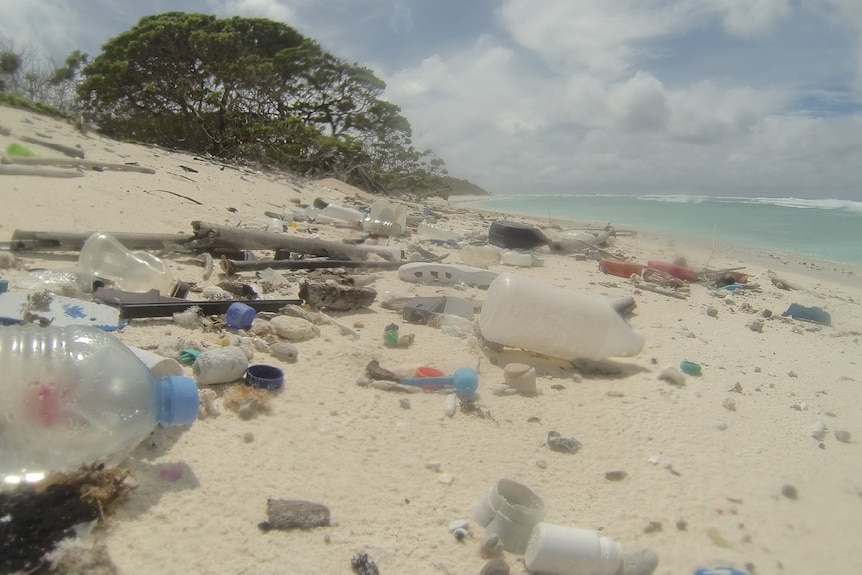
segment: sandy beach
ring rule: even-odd
[[[473,508],[501,477],[530,487],[545,502],[547,523],[597,530],[627,550],[652,549],[659,558],[656,574],[684,574],[707,568],[732,567],[749,575],[861,572],[862,552],[857,539],[862,520],[862,376],[858,374],[862,328],[862,276],[858,269],[726,246],[637,233],[618,237],[605,249],[640,262],[685,258],[690,265],[716,269],[745,268],[750,286],[730,293],[695,282],[684,299],[643,290],[628,279],[602,273],[594,259],[536,249],[543,265],[526,268],[491,264],[491,271],[512,273],[612,301],[632,295],[637,305],[628,321],[647,341],[639,355],[579,365],[522,351],[487,349],[474,334],[452,335],[436,327],[408,323],[383,304],[391,297],[453,295],[481,305],[486,291],[477,287],[417,284],[400,281],[397,271],[346,271],[363,278],[378,294],[372,306],[328,314],[359,333],[357,338],[323,322],[316,337],[296,344],[298,359],[292,364],[256,350],[252,362],[276,365],[285,371],[285,387],[268,402],[269,409],[245,420],[224,404],[224,385],[212,386],[218,410],[183,429],[158,430],[123,462],[136,486],[125,503],[80,546],[103,546],[115,573],[351,573],[351,557],[365,552],[383,574],[480,572],[487,561],[478,553],[485,531],[473,518]],[[152,168],[154,174],[88,170],[73,178],[0,175],[4,208],[0,217],[0,241],[9,241],[14,231],[192,233],[192,220],[237,227],[266,221],[265,212],[287,214],[318,199],[367,207],[376,198],[331,180],[313,181],[158,148],[114,141],[93,132],[83,135],[69,124],[24,111],[0,108],[0,150],[24,136],[82,149],[87,159]],[[400,374],[428,365],[448,373],[465,366],[478,370],[480,413],[444,414],[445,394],[387,391],[357,384],[370,360]],[[190,329],[161,318],[134,320],[116,335],[125,343],[152,351],[172,336],[204,351],[231,342],[218,330]],[[437,199],[415,204],[387,197],[416,217],[426,208],[438,216],[436,224],[470,238],[486,238],[490,222],[505,216],[476,209],[467,201]],[[269,498],[309,500],[329,507],[332,525],[307,530],[261,531]],[[34,268],[76,271],[76,252],[15,252],[1,275],[18,292]],[[176,278],[195,285],[189,299],[202,299],[200,290],[226,279],[218,268],[205,280],[203,264],[195,255],[158,251]],[[494,395],[510,361],[536,367],[538,396]],[[335,241],[363,237],[360,229],[300,221],[285,234]],[[389,242],[417,255],[417,246],[459,264],[461,247],[435,244],[415,235],[415,228]],[[831,327],[781,316],[792,303],[821,308],[831,314]],[[677,386],[658,377],[663,367],[698,362],[703,373]],[[294,299],[306,271],[281,271],[286,283],[262,297]],[[381,334],[391,322],[416,338],[408,348],[386,348]],[[548,449],[548,431],[576,438],[583,446],[576,454]],[[526,573],[522,554],[504,553],[512,573]],[[459,541],[448,529],[455,520],[468,520],[468,535]],[[57,151],[27,143],[41,157],[62,157]],[[166,466],[181,470],[181,477],[169,482],[161,472]],[[548,228],[549,221],[512,216],[513,220]],[[264,292],[253,272],[236,276]],[[782,289],[771,281],[772,273],[798,289]],[[818,421],[827,427],[822,440],[811,437]],[[625,471],[622,481],[608,480],[607,472]]]

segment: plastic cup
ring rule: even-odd
[[[541,499],[529,488],[515,481],[503,478],[499,480],[474,508],[474,519],[481,525],[485,527],[486,535],[497,535],[507,551],[523,555],[534,527],[544,518],[545,506]]]
[[[256,311],[251,307],[246,304],[239,302],[233,302],[228,308],[225,315],[226,322],[228,327],[236,329],[246,329],[250,328],[256,316]]]

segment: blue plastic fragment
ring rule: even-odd
[[[829,326],[831,325],[831,318],[830,314],[819,307],[808,307],[793,303],[788,308],[782,315],[791,317],[794,319],[799,319]]]

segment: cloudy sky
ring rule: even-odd
[[[371,67],[387,84],[386,98],[399,105],[414,128],[414,144],[435,150],[454,176],[470,179],[495,193],[643,193],[862,199],[862,0],[147,0],[0,0],[0,37],[58,59],[77,47],[95,56],[105,40],[133,26],[142,15],[175,10],[267,17],[282,21],[323,43],[332,53]]]

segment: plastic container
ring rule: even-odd
[[[79,254],[78,264],[82,275],[90,280],[100,279],[110,281],[116,289],[131,292],[141,293],[156,289],[163,295],[184,298],[189,290],[189,285],[175,280],[167,265],[160,259],[147,252],[141,251],[131,252],[113,236],[106,233],[95,233],[86,240]]]
[[[0,328],[0,362],[4,375],[0,383],[0,478],[8,483],[39,479],[43,474],[124,456],[155,429],[158,424],[169,426],[190,424],[196,419],[198,408],[198,391],[194,381],[186,377],[154,377],[143,362],[117,338],[99,329],[88,326],[49,327],[12,326]]]
[[[322,214],[326,217],[348,222],[358,223],[363,221],[366,217],[365,213],[355,209],[334,204],[329,204],[322,209]]]
[[[540,497],[526,486],[512,480],[504,478],[499,480],[474,507],[474,518],[480,526],[485,527],[486,535],[497,535],[507,551],[519,554],[524,553],[534,527],[544,518],[545,506]]]
[[[483,246],[467,246],[461,249],[459,253],[461,262],[466,265],[485,268],[490,265],[495,265],[500,262],[501,254],[501,248],[491,245],[485,245]]]
[[[490,342],[523,349],[567,360],[582,359],[600,360],[612,356],[632,356],[640,352],[645,344],[643,335],[634,331],[607,301],[573,291],[545,284],[529,278],[503,272],[490,284],[479,319],[481,334]]]
[[[509,250],[504,250],[500,256],[500,263],[504,265],[522,267],[532,267],[533,263],[532,255],[528,252]]]
[[[517,222],[512,222],[499,220],[492,223],[489,228],[488,237],[489,243],[504,248],[530,250],[547,244],[551,241],[542,231],[530,225]]]
[[[460,241],[461,237],[455,232],[439,225],[423,221],[417,227],[417,236],[424,239],[446,242],[455,242]]]
[[[364,230],[370,233],[386,236],[396,236],[401,235],[406,227],[407,213],[404,206],[396,205],[380,200],[373,203],[371,207],[368,215],[363,221],[362,225]]]
[[[525,565],[532,572],[539,572],[551,575],[614,575],[619,572],[622,565],[622,549],[618,543],[591,530],[543,523],[538,523],[533,530],[525,551]]]

